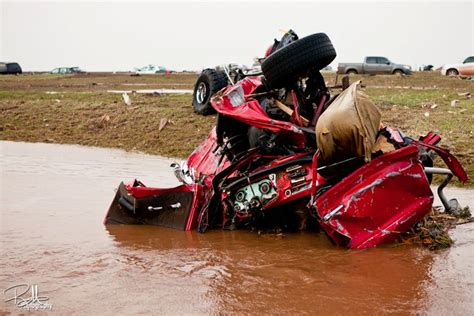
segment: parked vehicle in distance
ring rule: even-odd
[[[462,64],[448,64],[443,66],[441,70],[441,74],[443,75],[450,76],[455,76],[459,75],[466,76],[473,76],[474,74],[474,56],[469,56],[464,60]]]
[[[0,74],[20,74],[22,73],[22,69],[18,63],[14,62],[0,62]]]
[[[342,74],[396,74],[403,75],[401,74],[410,75],[412,72],[410,66],[406,65],[398,64],[390,61],[388,58],[379,56],[366,56],[363,63],[339,63],[337,73]]]
[[[428,65],[423,65],[419,67],[419,71],[425,71],[423,72],[429,71],[433,71],[434,66],[430,64]]]
[[[154,64],[149,64],[149,65],[139,68],[134,68],[134,70],[133,72],[137,74],[157,74],[161,73],[166,74],[175,73],[175,71],[166,69],[166,68],[162,66],[152,65]]]
[[[60,67],[54,69],[49,73],[54,74],[65,74],[82,73],[86,73],[78,67]]]

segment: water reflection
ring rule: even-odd
[[[185,233],[163,228],[142,226],[118,226],[110,225],[106,228],[115,241],[124,260],[141,268],[188,278],[197,278],[207,285],[206,300],[215,312],[261,313],[318,312],[330,313],[343,312],[380,312],[409,313],[420,309],[423,298],[423,291],[433,259],[430,253],[421,249],[409,247],[372,249],[363,251],[350,251],[333,247],[322,234],[303,233],[287,235],[283,238],[275,238],[271,235],[262,237],[255,233],[242,231],[234,232],[212,231],[203,235],[192,232]]]

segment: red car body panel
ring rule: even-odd
[[[321,226],[336,244],[352,248],[365,248],[392,241],[402,232],[406,231],[425,216],[432,209],[433,196],[422,165],[418,160],[418,148],[414,146],[407,146],[396,151],[382,155],[357,170],[327,191],[315,201],[315,208],[320,220]]]
[[[228,167],[230,163],[226,157],[222,157],[216,150],[218,146],[217,141],[216,130],[214,126],[205,141],[196,148],[187,159],[187,167],[193,170],[195,179],[199,179],[208,186],[210,187],[213,178],[216,173]]]
[[[289,141],[296,146],[304,146],[304,135],[302,131],[292,123],[273,119],[264,111],[257,100],[250,95],[262,84],[260,77],[247,77],[239,82],[235,85],[226,88],[213,97],[211,104],[217,112],[221,114],[245,123],[251,126],[266,129],[274,133],[285,134],[289,134]]]
[[[434,151],[441,157],[444,162],[453,173],[461,182],[465,183],[468,179],[467,174],[460,163],[455,156],[454,156],[446,149],[441,148],[425,142],[414,141],[413,143],[420,146],[430,149]]]

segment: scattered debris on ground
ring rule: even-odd
[[[163,129],[169,121],[167,118],[163,118],[160,120],[159,129],[158,128],[159,131],[163,130]]]
[[[142,94],[159,96],[163,94],[192,94],[194,90],[186,89],[140,89],[138,90],[107,90],[107,92],[112,93],[122,94],[131,93],[137,93]]]
[[[437,107],[438,106],[435,102],[431,102],[431,101],[429,102],[425,102],[421,104],[421,107],[424,108],[428,108],[433,109]]]
[[[463,93],[458,93],[458,96],[466,98],[466,99],[470,99],[471,97],[471,93],[469,92],[465,92]]]
[[[105,114],[101,117],[100,121],[103,123],[106,123],[110,121],[110,116],[106,114]]]
[[[125,91],[122,95],[124,102],[126,105],[131,106],[132,102],[131,104],[131,100],[130,98],[126,92]]]

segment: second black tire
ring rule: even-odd
[[[216,112],[212,107],[211,102],[211,97],[217,92],[228,85],[228,79],[224,71],[219,71],[215,69],[204,69],[201,73],[197,80],[194,88],[193,97],[193,107],[195,112],[202,115],[208,115]]]
[[[328,36],[324,33],[317,33],[300,39],[274,52],[263,61],[262,66],[262,71],[268,85],[272,88],[281,88],[292,84],[300,78],[306,77],[311,71],[320,70],[330,64],[336,58],[336,52]]]

